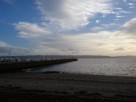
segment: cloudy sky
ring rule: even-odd
[[[115,56],[132,55],[136,56],[136,0],[0,0],[0,55],[8,55],[8,52],[11,51],[13,55],[28,55],[32,54],[37,55],[42,54],[72,54],[70,53],[85,55],[106,55]]]

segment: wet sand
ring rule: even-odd
[[[122,77],[112,76],[92,75],[75,74],[63,73],[24,73],[18,72],[20,73],[8,73],[0,74],[0,102],[91,102],[89,101],[96,102],[136,102],[136,78],[134,77]]]

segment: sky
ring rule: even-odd
[[[124,56],[136,56],[136,0],[0,0],[0,56],[4,56],[9,54],[10,51],[12,55],[43,55],[47,54],[54,55],[68,55],[72,54],[79,55],[89,55]]]

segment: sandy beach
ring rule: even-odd
[[[134,77],[123,77],[111,76],[93,75],[79,74],[59,73],[24,73],[21,72],[17,73],[6,73],[0,74],[0,102],[91,102],[89,101],[96,102],[136,102],[136,78]]]

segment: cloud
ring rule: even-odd
[[[113,23],[109,23],[111,24],[102,24],[98,26],[92,28],[92,31],[97,32],[102,31],[115,30],[115,28],[119,27],[119,24]]]
[[[129,7],[130,6],[136,5],[133,3],[128,3]]]
[[[101,55],[127,55],[131,54],[135,56],[136,48],[134,44],[136,42],[134,38],[136,24],[136,20],[135,18],[127,22],[123,25],[122,29],[115,30],[111,30],[114,26],[120,27],[116,23],[104,24],[94,28],[93,29],[94,32],[71,34],[69,34],[73,32],[69,31],[69,30],[73,30],[78,29],[82,27],[84,27],[90,23],[97,14],[104,15],[111,14],[115,14],[118,18],[120,17],[124,17],[120,14],[125,14],[130,13],[125,11],[121,8],[113,8],[111,4],[112,0],[60,0],[36,0],[36,4],[39,10],[42,12],[42,16],[43,20],[42,24],[33,23],[25,22],[20,22],[15,24],[15,28],[19,31],[19,36],[25,38],[32,38],[28,40],[32,41],[35,45],[35,49],[31,50],[31,53],[36,54],[71,54],[71,50],[68,49],[73,49],[76,54],[80,54]],[[54,28],[61,29],[61,31],[54,33]],[[97,20],[95,19],[96,23],[100,23],[99,18],[97,18]]]
[[[21,47],[17,47],[6,43],[2,41],[0,41],[0,56],[9,56],[9,51],[10,51],[12,56],[26,55],[31,55],[36,54],[35,51],[35,49],[32,49],[19,46]]]
[[[126,49],[119,47],[121,48],[116,48],[115,51],[124,51]]]
[[[44,52],[46,48],[46,51],[51,53],[56,52],[56,54],[70,54],[71,51],[67,50],[69,49],[73,49],[76,54],[82,54],[99,55],[131,55],[135,55],[136,49],[135,45],[134,45],[136,42],[135,38],[128,33],[127,34],[124,30],[126,30],[129,28],[133,27],[131,22],[136,20],[133,19],[131,20],[127,22],[123,25],[123,31],[122,29],[121,29],[114,31],[110,31],[106,30],[94,32],[84,33],[80,33],[76,35],[69,35],[63,34],[62,36],[56,37],[52,40],[41,40],[37,42],[37,44],[39,48],[43,52]]]
[[[10,47],[11,46],[6,43],[2,41],[0,41],[0,56],[2,56],[6,55],[7,56],[9,52]]]
[[[135,42],[136,44],[136,40],[132,37],[131,37],[127,34],[123,33],[125,32],[119,31],[112,31],[114,32],[108,31],[99,31],[101,32],[91,33],[83,33],[78,35],[72,36],[73,35],[64,36],[64,41],[68,43],[72,46],[74,50],[79,52],[80,54],[84,54],[101,55],[99,54],[104,55],[128,55],[130,54],[135,55],[136,48],[134,44],[132,44],[132,42],[134,43]],[[124,52],[117,52],[117,50],[120,51],[118,50],[122,51],[121,50]]]
[[[20,31],[19,32],[19,36],[23,38],[33,38],[42,36],[46,36],[46,35],[50,34],[50,31],[49,31],[44,27],[37,25],[39,24],[33,23],[24,22],[20,22],[15,24],[14,23],[16,30]]]
[[[122,18],[126,16],[116,15],[117,18]]]
[[[44,29],[47,29],[43,27],[36,24],[24,22],[23,23],[19,23],[15,25],[16,27],[19,31],[20,36],[23,36],[20,34],[25,34],[20,32],[26,32],[27,36],[26,34],[25,38],[32,38],[28,40],[32,41],[35,45],[35,49],[31,50],[31,53],[34,54],[47,54],[45,53],[52,54],[71,54],[71,51],[68,49],[73,49],[73,51],[77,54],[81,54],[100,55],[127,55],[132,54],[130,55],[135,55],[136,49],[135,45],[136,41],[134,37],[135,30],[135,26],[136,18],[134,18],[124,24],[121,29],[111,31],[108,27],[111,25],[111,27],[116,26],[118,25],[113,23],[112,22],[109,26],[107,25],[103,25],[99,27],[104,27],[100,30],[96,32],[81,33],[70,35],[63,32],[63,34],[61,31],[61,34],[55,34],[52,32],[49,33],[51,34],[39,33],[49,31]],[[124,49],[124,51],[121,51],[120,47]],[[37,36],[42,36],[41,38],[37,37]],[[32,34],[36,34],[36,36],[35,35]]]
[[[136,18],[134,18],[124,24],[123,27],[123,32],[129,34],[136,35]]]
[[[127,0],[122,0],[125,2],[127,2]]]
[[[97,20],[95,21],[97,25],[98,24],[102,21],[100,20]]]
[[[0,47],[7,46],[7,43],[0,41]]]
[[[118,31],[111,32],[109,31],[99,31],[101,32],[89,33],[81,33],[77,35],[66,35],[64,34],[63,36],[55,38],[54,40],[41,40],[41,39],[36,43],[37,45],[36,49],[35,47],[35,52],[38,52],[42,54],[48,53],[46,54],[71,54],[71,50],[68,49],[74,49],[72,50],[76,53],[73,54],[80,54],[97,55],[129,55],[131,51],[131,54],[135,55],[136,48],[134,44],[135,43],[136,43],[135,39],[134,39],[128,35],[123,33],[124,32]],[[119,48],[123,48],[123,49],[119,49]],[[124,51],[122,50],[124,49]]]
[[[51,26],[56,27],[56,26],[60,27],[61,30],[66,30],[77,29],[85,26],[89,24],[90,22],[89,20],[93,18],[97,14],[110,14],[112,11],[112,5],[111,0],[36,0],[36,4],[37,4],[39,10],[42,12],[44,20],[47,22],[48,21]]]

